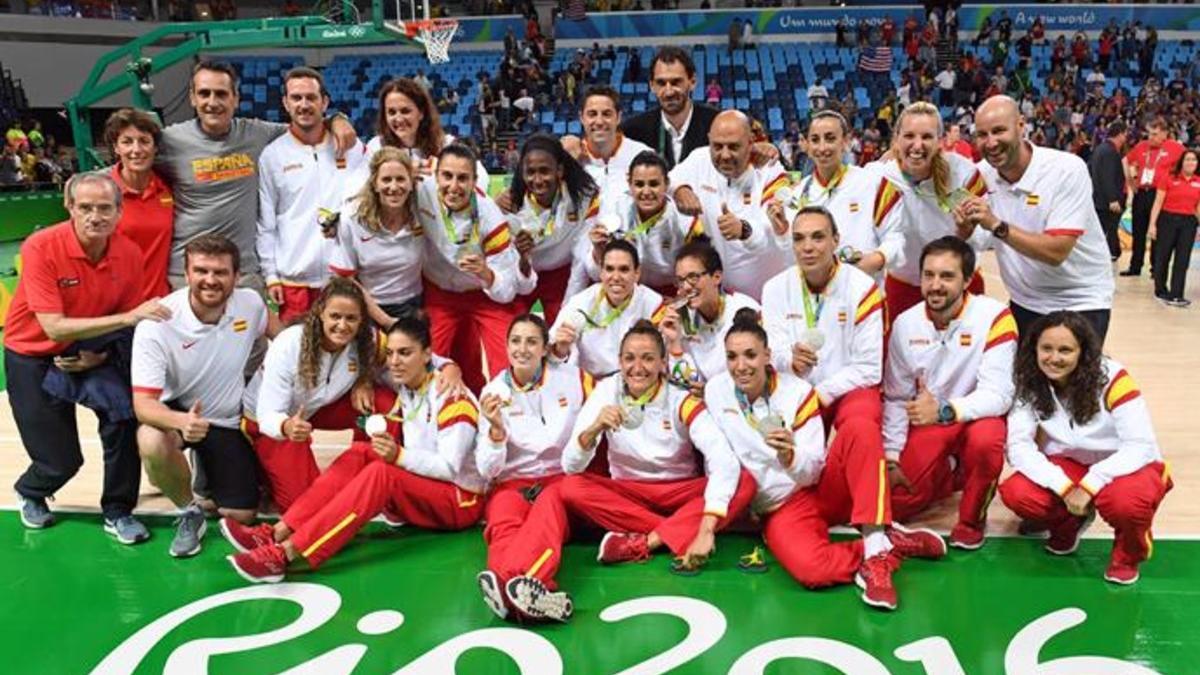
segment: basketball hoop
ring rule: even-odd
[[[458,21],[453,19],[426,19],[405,22],[405,32],[408,37],[423,44],[428,59],[431,64],[445,63],[449,61],[449,46],[458,29]]]

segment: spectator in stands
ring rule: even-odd
[[[1097,67],[1102,71],[1108,70],[1111,62],[1111,58],[1118,38],[1117,33],[1115,29],[1106,29],[1099,38]]]
[[[1042,44],[1046,41],[1045,34],[1045,27],[1040,14],[1035,19],[1029,31],[1029,35],[1030,35],[1035,44]]]
[[[174,199],[168,186],[153,169],[162,132],[155,118],[143,111],[125,108],[112,114],[106,122],[104,140],[116,161],[109,174],[122,192],[122,213],[115,230],[137,244],[143,256],[143,276],[139,297],[143,300],[166,296],[170,291],[167,281],[167,271],[172,242]]]
[[[20,158],[14,149],[6,145],[0,153],[0,188],[4,188],[11,189],[16,186],[19,186],[22,182]]]
[[[1156,182],[1156,196],[1150,219],[1149,236],[1157,242],[1153,266],[1155,297],[1172,306],[1186,308],[1192,303],[1183,296],[1192,251],[1196,239],[1197,219],[1200,215],[1200,177],[1197,170],[1200,157],[1196,150],[1186,150],[1169,173],[1161,175]]]
[[[6,141],[7,147],[15,152],[24,152],[29,146],[28,138],[19,121],[14,120],[6,131]]]
[[[904,46],[904,50],[905,54],[908,58],[908,62],[910,67],[916,63],[920,56],[921,41],[918,33],[914,32],[905,39]]]
[[[1146,26],[1146,36],[1142,43],[1139,55],[1139,67],[1142,78],[1147,78],[1153,75],[1154,71],[1153,66],[1157,49],[1158,39],[1157,30],[1152,26]]]
[[[650,87],[656,98],[658,105],[625,121],[621,128],[627,137],[657,151],[670,169],[682,162],[694,150],[708,145],[708,131],[718,112],[713,106],[693,102],[693,94],[696,84],[696,70],[689,50],[674,46],[666,46],[657,51],[650,65]]]
[[[936,60],[936,53],[938,41],[938,32],[935,24],[931,22],[927,24],[922,36],[918,54],[920,60],[925,64],[933,64]]]
[[[825,108],[829,100],[829,94],[827,89],[823,84],[822,79],[818,77],[808,89],[807,94],[810,109],[814,111],[819,111]]]
[[[1086,85],[1088,96],[1102,97],[1104,94],[1106,79],[1101,64],[1097,63],[1093,66],[1093,70],[1086,76]]]
[[[512,104],[517,111],[516,124],[518,131],[523,131],[526,124],[532,124],[535,120],[535,112],[536,102],[529,94],[526,88],[520,89],[518,98]]]
[[[709,81],[705,91],[705,101],[708,105],[716,107],[720,105],[723,93],[722,87],[717,79],[714,79]]]
[[[741,49],[750,49],[753,45],[753,22],[749,17],[743,21],[742,28]]]
[[[742,37],[742,22],[740,18],[734,18],[730,25],[728,36],[728,46],[730,53],[731,53],[739,48]]]
[[[1122,153],[1129,133],[1124,122],[1118,120],[1108,124],[1107,137],[1095,150],[1089,160],[1089,169],[1093,186],[1093,204],[1105,234],[1111,260],[1115,261],[1119,258],[1121,251],[1118,235],[1119,221],[1125,208],[1126,196],[1125,172],[1122,163]]]
[[[1013,22],[1006,9],[1001,9],[1000,14],[996,23],[996,30],[1000,40],[1006,42],[1010,42],[1013,25]]]
[[[847,48],[850,46],[847,37],[847,29],[848,31],[846,17],[842,16],[838,20],[835,26],[835,30],[836,38],[835,43],[838,48]]]
[[[889,14],[884,19],[880,27],[880,43],[884,46],[890,47],[894,41],[895,33],[895,22]]]
[[[169,319],[171,313],[156,300],[141,301],[142,253],[132,241],[115,232],[122,205],[120,189],[107,174],[91,173],[77,176],[65,188],[65,202],[70,219],[32,234],[20,247],[24,266],[4,326],[4,359],[8,395],[19,434],[31,464],[15,483],[22,522],[27,528],[38,529],[53,525],[54,517],[45,503],[77,473],[84,461],[76,428],[77,402],[83,402],[82,386],[101,393],[97,398],[87,398],[87,405],[98,415],[104,460],[104,483],[100,500],[105,530],[127,545],[149,539],[149,531],[131,515],[139,496],[140,470],[129,380],[130,328],[141,321]]]
[[[939,95],[938,102],[939,106],[949,106],[953,105],[953,96],[956,80],[956,75],[951,62],[946,62],[938,73],[934,78],[939,90]]]

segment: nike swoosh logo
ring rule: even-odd
[[[185,350],[189,349],[196,344],[197,344],[198,340],[197,341],[193,341],[189,343],[184,343],[181,347]]]

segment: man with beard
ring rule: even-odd
[[[135,331],[132,360],[133,407],[138,419],[137,444],[149,479],[181,510],[170,554],[175,557],[189,557],[199,553],[206,526],[204,507],[214,507],[223,515],[245,522],[253,521],[259,501],[256,459],[247,437],[240,431],[244,385],[243,370],[256,340],[264,334],[267,323],[266,305],[256,291],[235,288],[241,260],[238,248],[222,235],[208,234],[194,239],[185,249],[187,286],[165,297],[162,304],[171,310],[171,320],[141,323]],[[207,477],[212,503],[198,501],[192,493],[190,466],[182,450],[192,448]]]
[[[690,225],[689,240],[702,233],[708,235],[725,267],[725,282],[729,290],[743,293],[756,300],[761,297],[764,282],[791,265],[786,220],[769,218],[767,209],[780,189],[788,184],[787,173],[776,160],[758,169],[751,164],[752,134],[750,119],[741,111],[727,110],[716,116],[708,135],[708,152],[696,152],[670,172],[669,182],[677,207],[682,214],[700,216]]]
[[[284,75],[284,106],[290,118],[289,131],[272,142],[263,150],[258,162],[260,178],[258,188],[259,199],[257,249],[269,297],[279,308],[280,319],[285,323],[306,313],[328,278],[334,240],[318,235],[321,229],[335,230],[347,182],[365,162],[365,148],[359,143],[342,157],[337,157],[334,140],[325,127],[324,116],[330,102],[321,73],[306,67],[296,67]]]
[[[1017,342],[1017,328],[1011,312],[998,301],[966,292],[966,285],[974,273],[975,254],[967,243],[948,235],[925,245],[920,258],[922,303],[907,310],[893,323],[884,378],[883,438],[892,495],[893,518],[903,521],[923,511],[929,504],[962,489],[958,520],[950,534],[950,545],[964,550],[975,550],[984,544],[987,511],[1003,466],[1006,437],[1005,416],[1011,406],[1014,393],[1012,368]]]
[[[263,284],[255,244],[258,207],[258,182],[257,161],[266,146],[287,131],[288,125],[233,116],[239,105],[239,79],[236,70],[227,63],[203,61],[193,67],[188,96],[197,118],[165,127],[155,169],[171,185],[175,202],[174,234],[168,276],[172,289],[185,285],[183,249],[190,240],[204,233],[215,232],[230,238],[243,253],[241,285],[262,290]],[[342,153],[358,141],[352,125],[344,116],[336,115],[327,123]]]
[[[1093,188],[1086,164],[1078,157],[1062,151],[1038,146],[1025,139],[1026,123],[1012,97],[995,96],[987,100],[976,113],[976,130],[985,160],[978,165],[990,190],[988,198],[972,197],[963,201],[953,211],[960,238],[974,238],[975,247],[995,247],[1000,274],[1010,295],[1010,308],[1019,328],[1024,331],[1037,318],[1056,310],[1078,311],[1093,325],[1103,344],[1110,320],[1114,287],[1111,263],[1102,228],[1092,203]]]
[[[685,160],[692,151],[708,144],[706,133],[719,111],[712,107],[694,102],[692,98],[696,83],[695,66],[688,51],[676,46],[667,46],[658,50],[650,65],[650,87],[659,105],[626,120],[621,128],[627,137],[640,142],[657,151],[670,169]]]

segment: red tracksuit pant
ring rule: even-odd
[[[1114,542],[1111,556],[1114,563],[1133,566],[1149,558],[1153,549],[1151,528],[1153,517],[1165,494],[1172,489],[1173,484],[1166,466],[1160,462],[1155,462],[1127,475],[1115,479],[1094,496],[1094,504],[1099,514],[1114,530]],[[1002,502],[1022,518],[1052,528],[1071,517],[1061,497],[1035,483],[1020,473],[1014,473],[999,486]],[[1050,456],[1050,461],[1063,469],[1069,478],[1077,484],[1087,474],[1088,466],[1067,458]]]
[[[557,269],[538,271],[538,282],[534,290],[528,295],[518,297],[517,301],[522,313],[531,311],[534,304],[537,300],[541,301],[544,317],[548,326],[553,324],[565,301],[565,296],[571,273],[571,265],[567,264]]]
[[[386,508],[405,522],[421,528],[439,530],[462,530],[477,522],[483,513],[483,497],[447,482],[423,477],[386,462],[375,452],[369,442],[354,442],[284,515],[283,520],[293,531],[291,541],[296,550],[315,569],[349,542],[358,530]]]
[[[259,432],[256,425],[249,423],[247,430],[252,439],[269,490],[275,502],[281,510],[288,510],[316,480],[320,473],[311,446],[311,441],[299,442],[287,440],[277,440]],[[353,430],[355,441],[367,440],[367,436],[357,425],[358,411],[354,409],[349,392],[338,400],[323,407],[308,419],[315,429],[328,430]],[[395,401],[396,393],[387,387],[375,387],[374,410],[387,412]]]
[[[840,427],[828,450],[826,462],[819,481],[814,485],[798,489],[783,505],[763,517],[763,536],[768,547],[783,567],[806,588],[818,588],[852,581],[863,560],[863,546],[861,538],[850,541],[830,541],[828,527],[848,522],[853,525],[888,525],[891,521],[889,490],[882,444],[877,429],[866,422],[852,420]]]
[[[906,443],[900,458],[901,469],[912,485],[911,490],[899,485],[892,490],[892,507],[897,520],[904,521],[919,514],[933,502],[951,495],[956,490],[963,491],[959,507],[959,524],[981,532],[984,528],[988,508],[993,497],[1003,465],[1006,440],[1006,420],[1002,417],[988,417],[969,422],[944,425],[910,426]],[[957,459],[957,467],[952,472],[948,458],[952,455]]]
[[[288,324],[305,315],[318,298],[322,290],[321,288],[312,288],[304,286],[298,286],[282,285],[284,301],[279,308],[279,315],[281,323]]]
[[[878,386],[853,389],[835,401],[831,406],[822,408],[823,419],[827,433],[831,427],[839,430],[847,420],[865,420],[873,424],[876,429],[881,429],[882,419],[882,403],[881,392]]]
[[[561,561],[561,546],[570,536],[571,522],[590,524],[615,532],[657,533],[674,555],[682,555],[695,537],[704,514],[704,493],[707,477],[661,482],[618,480],[588,473],[567,476],[540,495],[521,529],[514,538],[498,569],[492,569],[504,580],[526,574],[537,577],[550,588],[556,588],[555,577]],[[735,494],[730,502],[726,516],[718,520],[717,530],[725,529],[748,506],[758,487],[748,472],[742,469]]]
[[[885,301],[890,321],[894,321],[906,310],[921,303],[923,299],[919,285],[913,286],[888,274],[885,279]],[[983,295],[985,291],[983,276],[977,271],[968,283],[967,290],[976,295]]]
[[[524,491],[539,484],[544,491],[562,479],[562,474],[538,479],[513,479],[496,484],[489,494],[485,510],[485,521],[484,538],[488,548],[487,569],[499,569],[510,545],[526,520],[534,505],[525,496]]]
[[[464,384],[474,392],[479,392],[491,377],[507,368],[506,334],[511,321],[521,310],[516,302],[504,305],[494,302],[481,291],[461,293],[446,291],[429,282],[425,283],[425,309],[430,323],[433,352],[451,358],[462,370]],[[488,373],[483,373],[483,355],[486,354]]]

